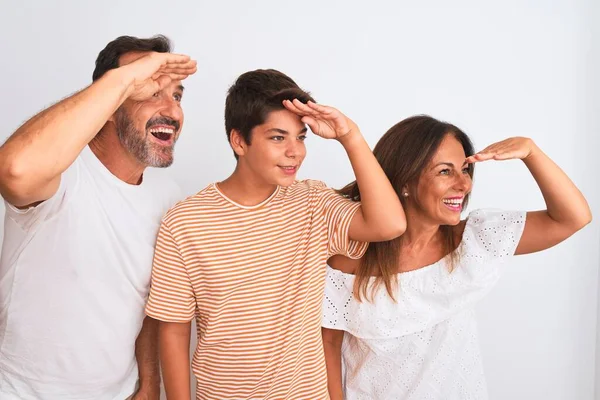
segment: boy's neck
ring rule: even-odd
[[[271,196],[277,188],[277,185],[267,184],[263,181],[256,180],[256,177],[241,171],[238,164],[234,172],[225,180],[217,184],[219,190],[232,201],[244,206],[254,206],[263,202]]]

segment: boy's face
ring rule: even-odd
[[[271,112],[264,123],[255,127],[252,131],[250,145],[244,144],[243,154],[239,156],[241,161],[252,172],[257,182],[261,182],[270,185],[290,186],[294,181],[297,173],[306,155],[305,140],[307,132],[307,128],[298,115],[284,109]]]

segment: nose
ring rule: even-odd
[[[472,184],[472,181],[470,175],[465,173],[459,173],[458,176],[454,185],[454,189],[459,191],[462,192],[468,192]]]
[[[288,141],[288,142],[285,153],[286,157],[294,159],[301,156],[305,150],[304,143],[299,140],[293,139],[292,139]]]
[[[181,123],[183,119],[183,112],[180,103],[170,96],[163,96],[162,107],[160,113],[160,115],[177,121]]]

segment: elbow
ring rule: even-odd
[[[27,199],[34,187],[32,185],[35,180],[28,177],[27,164],[18,160],[11,159],[8,157],[3,157],[0,155],[0,185],[0,195],[12,204],[16,206],[26,205],[23,202],[27,203]]]
[[[568,232],[567,232],[569,236],[579,231],[592,222],[592,214],[590,209],[586,206],[585,212],[582,212],[574,218],[571,219],[568,224],[569,225],[565,224],[565,226],[568,226]]]
[[[586,211],[581,217],[578,221],[577,227],[577,231],[583,228],[587,225],[591,223],[593,218],[592,215],[590,208],[587,205],[586,210]]]
[[[393,221],[388,221],[386,228],[382,227],[378,230],[379,236],[376,240],[371,241],[387,241],[395,239],[403,234],[406,230],[406,220],[398,218]]]

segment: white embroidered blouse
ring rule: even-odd
[[[328,267],[323,310],[322,327],[346,331],[342,348],[342,365],[345,399],[350,400],[366,399],[373,400],[477,400],[488,399],[478,343],[474,307],[492,288],[500,276],[502,262],[514,254],[524,228],[526,212],[477,210],[469,213],[459,250],[461,255],[458,264],[451,273],[444,260],[416,270],[399,274],[395,303],[382,285],[377,290],[372,303],[365,300],[358,302],[352,294],[354,276]]]

